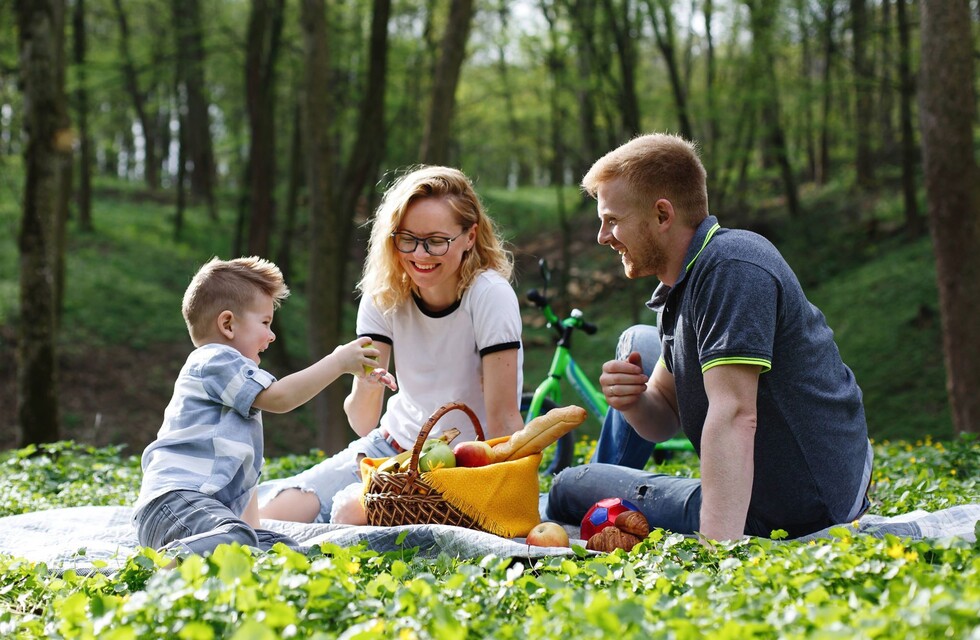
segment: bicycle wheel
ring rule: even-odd
[[[553,475],[570,466],[573,458],[575,443],[574,430],[561,437],[555,444],[555,453],[549,465],[545,468],[544,473]],[[524,392],[521,397],[520,411],[526,422],[526,414],[533,398],[533,392]],[[558,406],[551,399],[545,398],[542,403],[541,415]]]

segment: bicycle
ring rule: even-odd
[[[526,422],[561,405],[562,399],[562,380],[566,379],[589,413],[602,423],[608,410],[608,405],[603,394],[590,380],[571,354],[572,336],[576,330],[589,335],[597,333],[597,326],[585,320],[583,311],[576,308],[571,310],[568,317],[561,319],[554,311],[547,296],[547,288],[550,281],[550,273],[546,260],[540,259],[539,266],[544,282],[544,294],[533,288],[526,293],[527,299],[542,311],[548,327],[556,333],[556,349],[547,375],[533,392],[523,392],[521,398],[521,410]],[[575,430],[558,439],[553,459],[545,470],[546,474],[555,474],[571,465],[574,453]],[[693,447],[686,437],[678,436],[664,442],[658,443],[654,451],[655,460],[660,462],[674,451],[692,451]]]

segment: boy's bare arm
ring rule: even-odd
[[[364,367],[376,367],[379,363],[375,360],[379,354],[378,350],[370,345],[370,338],[359,338],[351,342],[337,347],[333,352],[307,368],[286,376],[272,384],[256,396],[253,407],[260,410],[275,413],[286,413],[304,404],[343,374],[364,375]]]

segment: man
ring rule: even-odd
[[[662,354],[649,376],[644,374],[642,356],[634,350],[627,359],[606,362],[599,382],[609,403],[644,441],[663,442],[682,428],[700,458],[701,480],[653,474],[618,466],[594,464],[566,470],[555,481],[549,497],[549,518],[574,522],[598,499],[615,496],[635,501],[652,525],[722,541],[748,535],[769,536],[772,530],[784,528],[792,538],[858,517],[868,506],[866,495],[872,460],[860,390],[850,369],[844,364],[822,313],[807,300],[796,277],[774,246],[756,233],[722,228],[708,210],[705,170],[692,144],[674,135],[656,134],[636,138],[598,160],[582,181],[583,188],[598,201],[599,242],[619,251],[627,278],[656,276],[660,281],[648,306],[657,312]]]

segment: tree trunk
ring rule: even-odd
[[[467,43],[475,8],[474,0],[451,0],[449,16],[440,46],[440,54],[434,77],[428,119],[425,125],[420,153],[421,162],[428,164],[447,164],[450,159],[450,143],[456,91],[462,66],[465,56]]]
[[[622,6],[615,6],[613,0],[602,0],[611,29],[620,70],[619,103],[623,129],[620,138],[625,139],[633,138],[641,132],[639,101],[636,91],[636,25],[638,21],[635,15],[631,15],[629,2]]]
[[[575,167],[576,175],[583,176],[591,165],[604,153],[604,148],[600,143],[598,132],[596,99],[599,92],[598,81],[598,69],[602,68],[599,63],[595,47],[595,20],[596,6],[594,0],[569,0],[567,10],[572,26],[572,38],[578,54],[576,62],[580,81],[576,83],[576,98],[579,109],[579,129],[582,141],[582,148]]]
[[[191,166],[190,177],[191,193],[206,201],[211,219],[216,221],[217,215],[215,196],[216,172],[210,128],[209,103],[205,93],[204,61],[205,57],[202,28],[203,22],[199,0],[176,0],[172,3],[176,36],[178,87],[178,99],[185,113],[183,119],[188,129],[185,139],[189,147],[186,154]]]
[[[507,181],[508,187],[516,187],[528,181],[531,172],[528,164],[527,157],[516,144],[523,139],[521,124],[516,114],[513,95],[514,92],[510,78],[510,69],[507,61],[506,44],[506,36],[509,32],[509,8],[506,0],[498,0],[496,10],[500,23],[501,33],[497,42],[497,67],[500,75],[501,93],[504,100],[505,113],[509,134],[514,144],[510,149],[511,157],[507,171]]]
[[[677,61],[674,27],[674,21],[670,2],[663,0],[647,0],[648,9],[650,13],[655,39],[666,64],[671,87],[677,112],[680,129],[680,135],[687,140],[694,140],[694,134],[690,119],[687,103],[686,92]]]
[[[310,242],[308,292],[308,341],[310,358],[319,358],[331,352],[341,341],[341,310],[337,305],[343,285],[335,271],[336,255],[347,255],[347,247],[341,244],[334,228],[338,213],[332,205],[334,188],[331,180],[334,156],[330,134],[332,119],[330,75],[330,63],[327,38],[328,30],[324,0],[301,0],[301,28],[303,35],[304,80],[303,97],[310,218]],[[318,446],[330,455],[344,449],[351,434],[342,408],[346,390],[338,380],[314,398],[314,417],[317,430]]]
[[[880,123],[880,143],[879,157],[880,161],[892,162],[898,153],[894,123],[894,104],[895,90],[898,85],[895,80],[895,70],[899,66],[896,62],[895,50],[895,21],[893,17],[893,3],[889,0],[882,0],[881,7],[881,25],[879,31],[881,35],[881,61],[879,67],[879,97],[876,120]]]
[[[976,339],[977,319],[980,315],[980,203],[980,174],[974,152],[975,93],[970,12],[968,0],[944,0],[940,2],[922,2],[920,6],[921,24],[920,114],[925,184],[935,253],[948,391],[955,432],[980,433],[980,341]]]
[[[300,190],[304,183],[303,178],[304,169],[303,162],[304,158],[303,153],[302,110],[298,101],[293,109],[292,126],[292,133],[290,145],[288,182],[285,209],[285,221],[280,232],[280,240],[277,247],[276,262],[287,282],[291,280],[293,257],[293,245],[295,233]]]
[[[818,160],[815,180],[818,185],[823,185],[827,183],[831,172],[830,149],[830,122],[833,100],[832,70],[836,51],[836,46],[833,35],[836,17],[834,0],[824,0],[824,18],[822,26],[823,56],[823,77],[820,136]]]
[[[753,44],[752,52],[755,75],[760,79],[762,99],[761,111],[764,123],[765,141],[775,158],[783,184],[788,212],[791,217],[799,217],[799,199],[795,175],[790,160],[783,126],[781,122],[778,81],[772,61],[773,57],[773,48],[772,43],[774,23],[778,7],[778,1],[770,0],[747,0],[750,10],[750,26]]]
[[[88,112],[89,108],[87,91],[85,4],[84,0],[75,0],[73,15],[73,38],[74,64],[76,65],[78,86],[75,92],[75,108],[78,125],[80,158],[78,166],[79,176],[79,187],[76,200],[78,211],[78,224],[81,231],[88,232],[93,230],[91,209],[92,197],[91,181],[92,175],[92,162],[91,142],[88,126]]]
[[[803,94],[803,104],[799,106],[801,123],[798,128],[799,147],[806,159],[806,179],[813,182],[816,172],[816,148],[814,138],[814,105],[811,99],[814,93],[812,75],[814,65],[811,40],[812,32],[810,14],[806,0],[795,0],[795,9],[797,16],[801,51],[800,90]]]
[[[853,67],[856,89],[855,122],[856,178],[858,186],[863,189],[868,189],[874,186],[874,168],[871,144],[874,118],[873,92],[874,78],[867,53],[868,39],[868,20],[866,0],[851,0],[852,26]]]
[[[21,432],[21,445],[57,441],[60,436],[56,334],[56,273],[57,221],[64,185],[60,183],[64,175],[60,168],[63,156],[70,153],[73,140],[68,124],[63,72],[64,58],[62,54],[65,8],[63,0],[19,0],[15,4],[19,38],[21,85],[28,110],[24,113],[24,167],[25,179],[22,222],[19,236],[20,314],[17,350],[17,417]]]
[[[388,40],[388,24],[391,11],[391,0],[373,0],[368,75],[357,133],[339,190],[336,226],[335,232],[343,246],[348,247],[353,230],[353,222],[360,199],[364,192],[365,186],[376,178],[385,147],[386,132],[385,125]],[[341,252],[336,256],[338,275],[345,276],[349,253]]]
[[[155,116],[149,112],[146,102],[146,93],[141,89],[134,59],[131,52],[128,19],[122,4],[122,0],[113,0],[120,33],[119,48],[126,90],[129,94],[139,123],[142,130],[145,143],[144,149],[145,155],[145,179],[147,187],[151,189],[156,189],[160,187],[160,163],[157,156],[155,128]]]
[[[716,69],[715,48],[712,27],[714,11],[714,5],[713,0],[705,0],[703,4],[703,11],[705,26],[706,52],[705,97],[707,109],[705,149],[706,168],[708,173],[709,193],[713,191],[718,179],[717,170],[719,165],[717,159],[719,131],[719,115],[717,110],[715,90]]]
[[[275,206],[273,193],[276,179],[275,110],[277,99],[275,92],[276,67],[283,25],[284,0],[252,0],[249,20],[245,68],[246,99],[251,140],[247,165],[249,174],[247,182],[250,199],[247,251],[249,255],[268,256]]]
[[[555,190],[558,219],[560,246],[560,259],[558,277],[558,306],[567,308],[569,291],[569,283],[571,256],[571,226],[568,216],[564,195],[565,143],[562,133],[565,128],[563,113],[561,106],[561,95],[565,82],[566,61],[560,44],[561,36],[558,31],[558,4],[541,1],[542,12],[548,24],[548,48],[546,54],[551,82],[548,92],[551,158],[550,168],[551,184]]]
[[[911,53],[911,45],[910,26],[907,13],[906,0],[897,0],[896,4],[899,33],[900,114],[902,186],[906,232],[913,238],[921,237],[927,231],[924,219],[919,212],[916,187],[916,160],[917,154],[912,111],[915,98],[915,83],[910,63]]]

